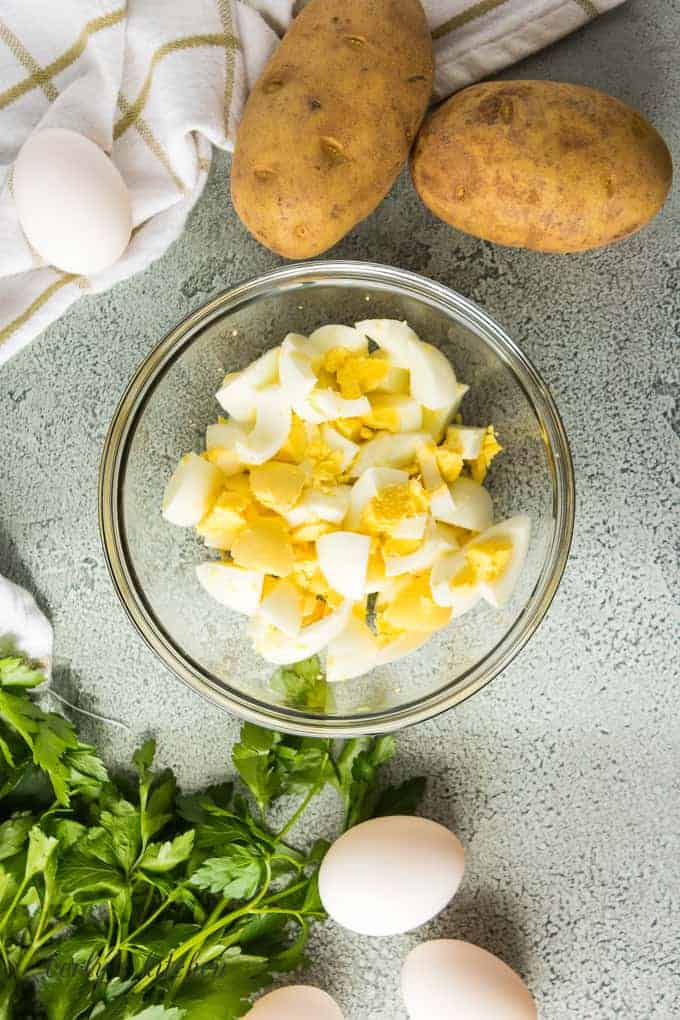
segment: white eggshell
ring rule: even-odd
[[[420,817],[392,816],[370,820],[351,829],[335,842],[322,862],[319,874],[319,889],[322,902],[329,915],[343,927],[360,934],[375,936],[395,935],[409,931],[429,921],[445,907],[457,890],[464,872],[464,850],[458,838],[442,825]]]
[[[503,962],[482,948],[459,940],[435,940],[420,944],[408,954],[403,964],[401,980],[402,995],[410,1020],[537,1020],[537,1008],[530,993],[520,977]]]
[[[194,453],[189,453],[183,457],[167,484],[162,505],[162,514],[165,519],[176,525],[186,527],[196,525],[210,509],[224,484],[224,475],[219,469]]]
[[[129,242],[132,223],[129,193],[119,170],[101,148],[84,135],[68,130],[50,128],[37,131],[27,139],[14,164],[13,189],[18,217],[27,239],[45,261],[69,273],[93,275],[112,265],[122,254]]]
[[[260,602],[264,579],[264,573],[217,561],[207,561],[196,566],[196,576],[202,587],[217,601],[235,611],[250,615],[256,610]]]
[[[345,598],[356,601],[365,596],[367,571],[371,542],[371,537],[347,531],[336,531],[317,538],[316,544],[319,566],[327,581],[333,589]]]
[[[333,999],[325,992],[315,987],[299,985],[277,989],[261,997],[246,1015],[245,1020],[344,1020],[342,1012]]]

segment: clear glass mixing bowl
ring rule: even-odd
[[[564,428],[547,387],[521,350],[480,308],[451,290],[414,274],[389,267],[350,261],[321,261],[281,268],[227,291],[185,319],[146,358],[131,381],[114,416],[104,448],[99,485],[100,522],[106,558],[115,587],[131,619],[146,642],[177,677],[214,702],[253,722],[294,733],[335,736],[385,732],[434,716],[467,698],[495,677],[529,640],[549,607],[565,567],[571,539],[574,513],[573,467]],[[206,558],[205,546],[188,530],[180,530],[161,519],[160,506],[166,482],[184,451],[201,451],[206,425],[218,415],[215,393],[225,372],[239,370],[291,331],[306,333],[325,323],[349,323],[371,317],[405,318],[421,337],[440,347],[449,356],[459,378],[472,386],[462,406],[468,424],[494,423],[506,451],[494,461],[488,480],[498,518],[522,511],[531,515],[533,527],[529,554],[512,601],[499,611],[482,604],[401,661],[331,688],[324,712],[303,710],[269,687],[272,669],[255,654],[245,633],[244,617],[230,612],[206,595],[195,578],[194,565]]]

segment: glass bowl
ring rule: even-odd
[[[349,261],[320,261],[283,267],[229,290],[189,316],[166,336],[139,367],[116,410],[104,447],[99,484],[100,525],[110,574],[128,615],[150,648],[177,677],[213,702],[257,724],[298,734],[340,736],[387,732],[429,718],[461,702],[493,679],[526,644],[545,614],[556,591],[568,557],[574,514],[573,468],[565,432],[551,395],[533,365],[500,327],[472,302],[443,286],[409,272],[385,266]],[[511,601],[498,611],[482,603],[404,659],[318,693],[311,708],[271,687],[272,668],[253,651],[245,632],[245,618],[215,603],[199,586],[193,568],[209,554],[192,532],[165,523],[159,511],[165,486],[182,453],[201,450],[206,426],[220,412],[214,395],[226,371],[238,371],[290,331],[308,333],[320,325],[379,317],[403,319],[450,358],[459,379],[471,385],[462,409],[467,424],[494,424],[506,451],[494,461],[488,479],[497,518],[524,511],[532,517],[532,535],[528,557]]]

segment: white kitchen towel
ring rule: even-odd
[[[254,81],[293,16],[293,0],[0,0],[0,364],[16,353],[85,293],[96,293],[150,265],[177,237],[206,182],[213,145],[230,150],[249,84]],[[129,248],[114,266],[91,277],[68,274],[45,265],[27,243],[18,221],[12,193],[12,166],[18,151],[31,132],[50,126],[68,128],[85,134],[110,153],[131,193],[134,229]],[[436,50],[436,97],[443,96],[515,62],[568,33],[624,0],[424,0]]]
[[[20,587],[0,575],[0,658],[17,652],[41,663],[48,677],[51,669],[53,642],[53,633],[51,625],[34,600],[33,596]]]

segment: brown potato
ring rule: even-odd
[[[588,87],[544,81],[508,81],[469,86],[428,115],[419,134],[411,158],[412,179],[422,200],[438,217],[464,232],[501,244],[558,253],[582,251],[623,239],[641,228],[662,208],[672,180],[672,159],[662,138],[647,120],[615,98]]]
[[[420,0],[311,0],[294,22],[249,96],[238,132],[231,174],[231,191],[234,208],[249,231],[266,246],[287,258],[303,258],[324,252],[373,211],[390,188],[405,161],[431,96],[433,63],[431,39]]]

